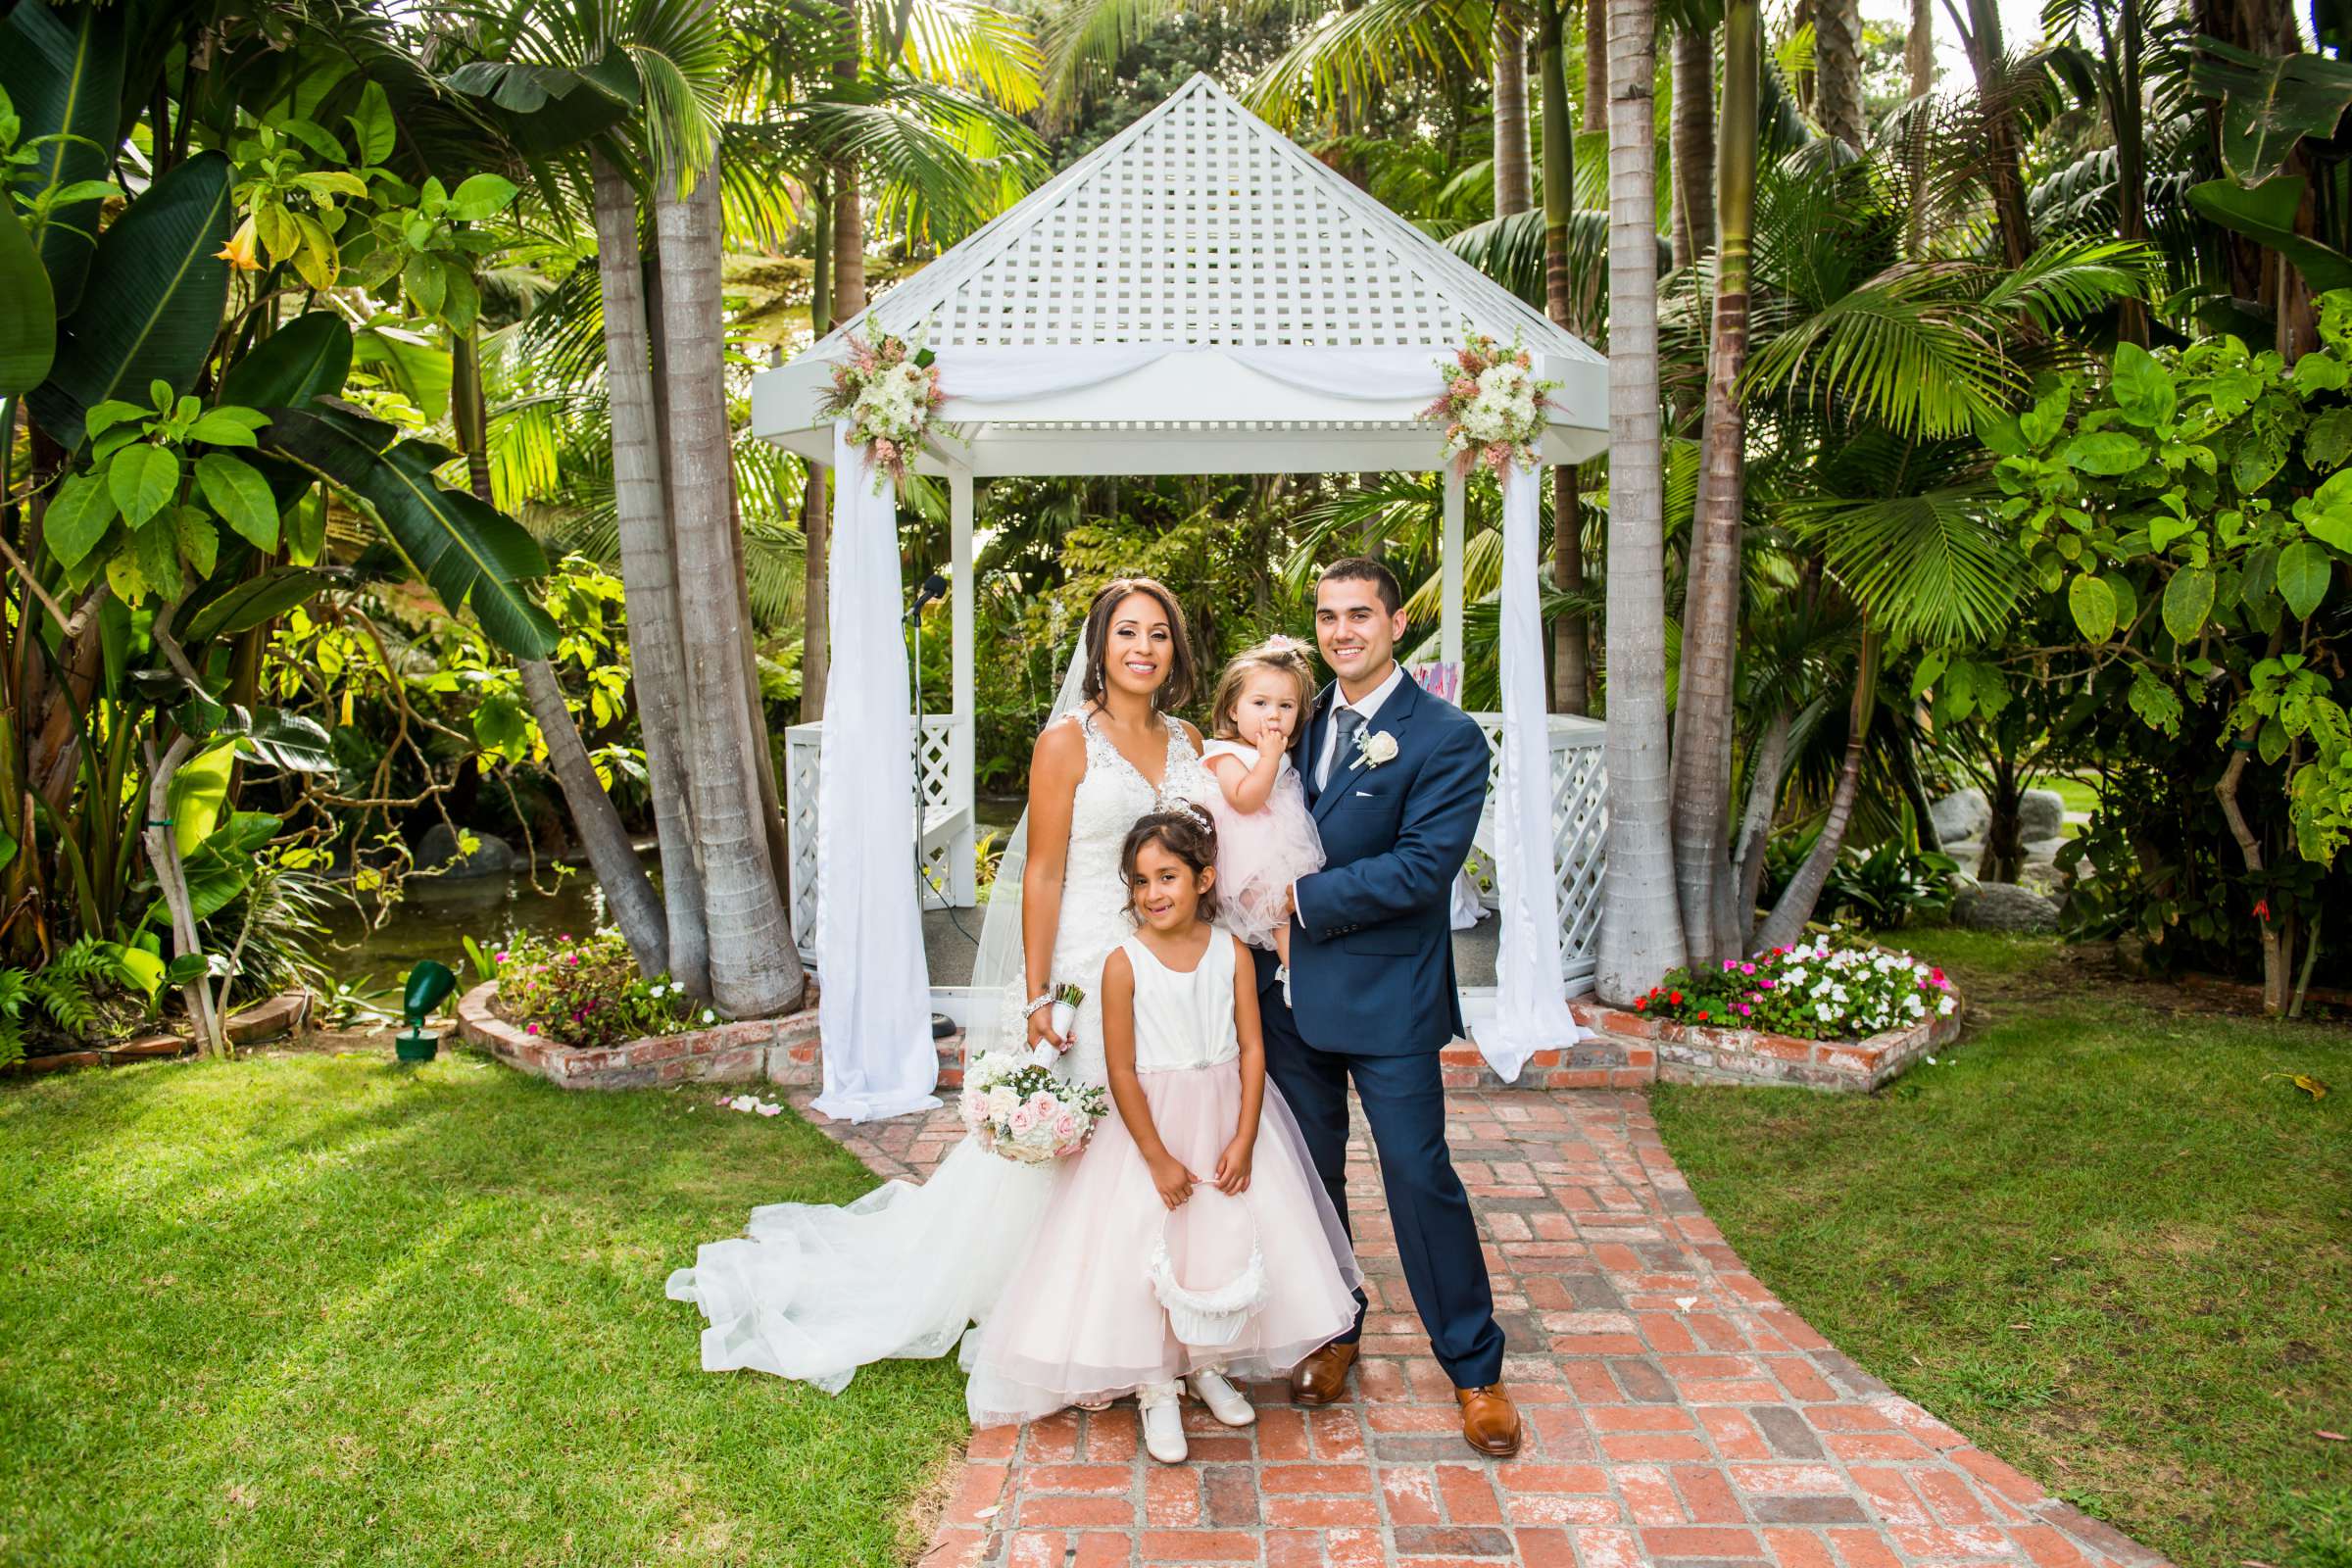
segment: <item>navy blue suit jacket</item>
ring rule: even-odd
[[[1450,934],[1450,888],[1466,860],[1485,801],[1490,753],[1480,727],[1456,707],[1426,692],[1407,674],[1361,733],[1394,737],[1397,754],[1380,766],[1361,765],[1353,752],[1336,757],[1325,788],[1314,786],[1335,688],[1321,692],[1293,751],[1325,850],[1326,869],[1298,878],[1290,965],[1297,1030],[1309,1046],[1328,1053],[1372,1055],[1432,1054],[1463,1033]]]

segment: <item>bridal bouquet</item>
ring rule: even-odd
[[[1538,461],[1538,445],[1547,425],[1548,395],[1561,383],[1534,377],[1531,354],[1516,341],[1502,347],[1491,336],[1472,333],[1450,361],[1438,362],[1447,389],[1421,414],[1421,418],[1446,425],[1445,451],[1458,474],[1465,474],[1483,461],[1500,479],[1512,464],[1532,465]]]
[[[1050,1050],[1030,1054],[984,1052],[969,1061],[958,1105],[963,1121],[983,1148],[1018,1163],[1039,1164],[1079,1152],[1107,1107],[1107,1095],[1102,1087],[1067,1082],[1052,1070]]]
[[[945,400],[933,355],[926,347],[911,350],[904,338],[883,334],[869,318],[867,336],[850,341],[847,358],[832,367],[832,384],[821,410],[828,418],[848,417],[850,441],[863,448],[868,465],[904,488],[906,462],[919,451],[934,413]]]

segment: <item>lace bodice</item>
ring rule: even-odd
[[[1157,791],[1096,726],[1091,711],[1074,715],[1085,738],[1087,767],[1075,789],[1052,973],[1056,982],[1073,982],[1087,988],[1074,1042],[1064,1060],[1072,1078],[1099,1084],[1106,1080],[1101,1023],[1100,979],[1105,957],[1133,930],[1126,917],[1127,894],[1118,858],[1128,833],[1139,818],[1177,800],[1204,807],[1217,788],[1177,718],[1165,717],[1168,735],[1163,782]]]

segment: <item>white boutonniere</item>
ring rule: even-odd
[[[1393,734],[1386,732],[1359,731],[1353,739],[1357,756],[1355,761],[1350,764],[1350,771],[1357,767],[1375,768],[1395,759],[1397,753],[1397,744]]]

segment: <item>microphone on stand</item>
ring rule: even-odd
[[[909,622],[914,621],[928,605],[944,597],[948,589],[948,582],[944,576],[935,572],[928,576],[918,588],[913,604],[905,617]]]

